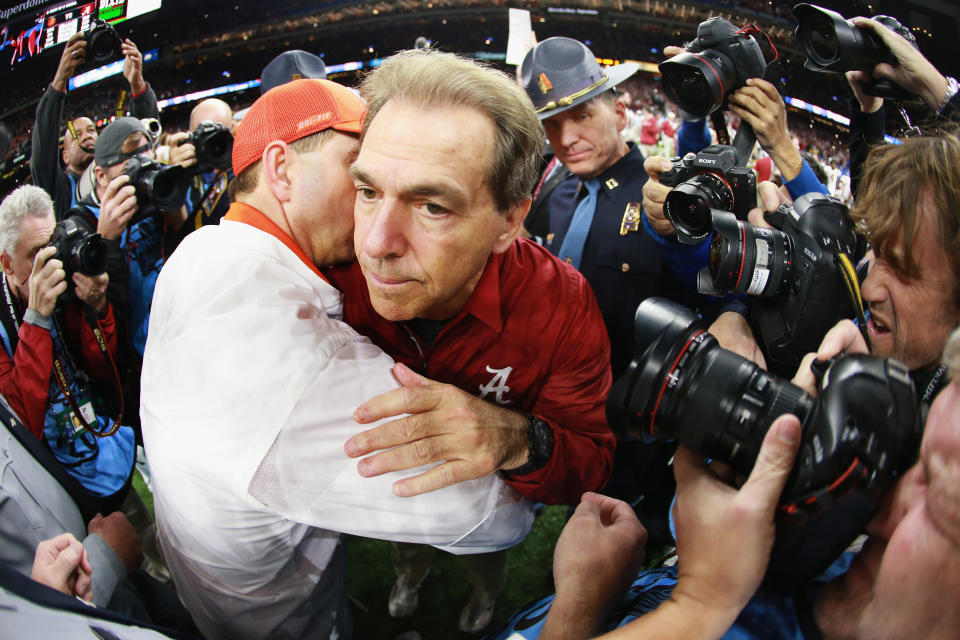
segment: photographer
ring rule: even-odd
[[[62,160],[66,168],[62,170],[57,161],[58,139],[66,102],[68,82],[87,60],[87,42],[85,33],[78,33],[69,39],[65,46],[54,78],[38,103],[32,141],[31,172],[34,183],[47,191],[54,200],[57,220],[63,219],[67,211],[92,189],[93,179],[80,180],[90,169],[98,133],[92,119],[85,116],[75,117],[63,131]],[[127,38],[120,47],[124,57],[123,74],[130,84],[131,110],[133,116],[139,118],[158,118],[157,97],[142,76],[142,55],[134,43]]]
[[[116,120],[103,129],[96,145],[96,190],[78,204],[97,223],[97,230],[107,243],[110,280],[109,298],[118,315],[121,356],[127,366],[131,356],[139,372],[137,363],[143,352],[149,318],[149,311],[156,279],[164,260],[163,244],[165,236],[173,233],[182,223],[182,212],[178,205],[166,211],[152,212],[156,207],[147,198],[148,187],[134,182],[125,172],[132,159],[145,164],[153,159],[149,136],[143,124],[135,118],[125,117]],[[176,193],[177,178],[171,178],[171,190]],[[137,416],[133,408],[128,412],[131,417]],[[135,354],[128,353],[131,346]]]
[[[851,215],[865,227],[870,237],[873,250],[866,277],[861,284],[861,294],[869,312],[866,328],[873,355],[896,358],[908,366],[924,401],[930,403],[945,383],[946,368],[938,360],[947,336],[960,320],[960,285],[957,278],[960,253],[960,132],[954,129],[938,135],[909,138],[900,145],[884,145],[874,148],[866,163],[860,197]],[[711,329],[723,345],[749,358],[759,353],[755,338],[745,320],[724,314]],[[768,212],[780,205],[779,192],[762,184],[761,194]],[[750,218],[756,224],[764,224],[756,210]]]
[[[113,310],[106,297],[108,275],[90,276],[74,271],[69,280],[75,300],[58,303],[69,287],[63,260],[57,259],[58,247],[48,246],[56,225],[51,198],[39,187],[24,186],[11,193],[0,205],[0,258],[5,276],[3,282],[5,301],[2,318],[4,352],[0,354],[0,391],[36,438],[44,440],[60,463],[93,496],[101,500],[107,513],[117,507],[128,490],[134,459],[134,433],[130,427],[117,427],[111,418],[117,385],[113,362],[116,357],[116,337]]]
[[[863,84],[878,78],[888,79],[907,90],[921,97],[929,109],[938,115],[955,121],[960,120],[960,94],[956,80],[944,76],[913,46],[904,38],[879,22],[861,17],[851,19],[858,28],[871,32],[877,36],[895,57],[897,64],[879,63],[871,73],[864,71],[847,71],[846,76],[852,88],[855,100],[851,101],[850,146],[851,189],[853,194],[858,195],[863,165],[870,148],[884,142],[885,126],[885,114],[884,99],[865,93]]]
[[[221,168],[202,166],[199,173],[193,175],[187,194],[185,219],[177,233],[174,247],[168,247],[169,253],[188,234],[204,225],[215,224],[226,214],[231,202],[227,189],[233,177],[232,167],[226,166]],[[211,97],[198,103],[191,112],[189,124],[190,132],[181,132],[173,135],[170,141],[171,147],[170,158],[171,164],[178,164],[188,169],[197,169],[197,141],[193,139],[201,129],[201,124],[208,130],[213,130],[209,125],[216,125],[228,132],[231,140],[238,124],[229,105],[225,101]],[[225,156],[229,160],[229,149],[224,144]],[[204,154],[212,153],[210,149],[203,149]]]
[[[955,479],[960,471],[960,432],[956,418],[960,396],[960,331],[953,331],[943,354],[953,380],[932,405],[920,450],[920,460],[901,476],[867,526],[868,539],[846,571],[824,584],[814,584],[797,599],[758,592],[738,617],[744,595],[749,596],[760,582],[756,563],[771,547],[770,515],[790,465],[789,445],[779,438],[800,435],[795,421],[781,417],[769,430],[751,479],[737,492],[713,479],[703,470],[691,472],[691,456],[679,453],[676,463],[679,493],[675,514],[678,528],[679,567],[640,572],[624,600],[620,601],[627,572],[635,565],[637,530],[628,510],[614,503],[597,508],[586,503],[595,502],[589,495],[562,532],[555,554],[556,597],[537,602],[514,616],[507,630],[493,638],[584,638],[611,628],[610,638],[716,638],[743,639],[792,638],[851,638],[859,640],[895,638],[955,638],[960,624],[960,543],[960,489]],[[827,337],[821,355],[826,356],[852,338],[842,329]],[[685,495],[700,497],[717,492],[707,503],[685,503]],[[689,543],[687,526],[702,546]],[[759,486],[758,468],[764,473],[763,490]],[[783,464],[766,464],[772,458]],[[690,592],[697,585],[708,588]]]

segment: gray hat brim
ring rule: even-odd
[[[559,104],[553,108],[537,113],[537,117],[541,121],[577,106],[603,93],[612,89],[636,73],[640,67],[638,63],[628,62],[603,69],[607,80],[587,93],[570,101],[562,100],[563,104]]]

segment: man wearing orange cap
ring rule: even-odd
[[[207,638],[270,637],[348,638],[352,635],[345,591],[345,554],[338,532],[434,545],[458,554],[500,550],[522,540],[532,524],[531,506],[494,475],[413,498],[395,497],[390,485],[425,468],[363,479],[342,444],[363,428],[353,420],[354,409],[363,401],[398,387],[391,375],[392,359],[341,321],[341,294],[322,276],[321,267],[353,259],[353,183],[347,170],[357,156],[364,103],[349,90],[327,80],[300,79],[268,91],[252,106],[237,131],[233,151],[232,206],[222,222],[190,233],[167,263],[157,283],[143,370],[141,412],[145,445],[153,475],[159,537],[176,586],[201,631]]]

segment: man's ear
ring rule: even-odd
[[[628,122],[626,106],[619,99],[615,99],[612,106],[615,112],[617,127],[618,132],[622,132],[626,127]]]
[[[109,184],[110,180],[108,178],[104,169],[98,165],[94,165],[94,173],[98,187],[102,189],[106,189]]]
[[[0,266],[5,274],[12,277],[13,275],[12,260],[10,256],[5,251],[0,254]]]
[[[276,199],[281,202],[288,202],[292,193],[290,177],[290,164],[293,160],[294,152],[290,148],[288,144],[280,140],[276,140],[269,143],[265,148],[261,157],[264,183]]]
[[[527,196],[510,206],[504,216],[504,224],[502,232],[498,235],[493,248],[493,253],[501,253],[505,252],[520,233],[525,218],[532,204],[532,197]]]

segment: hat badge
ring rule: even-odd
[[[545,94],[554,87],[546,74],[547,73],[540,73],[538,77],[538,85],[542,93]]]

